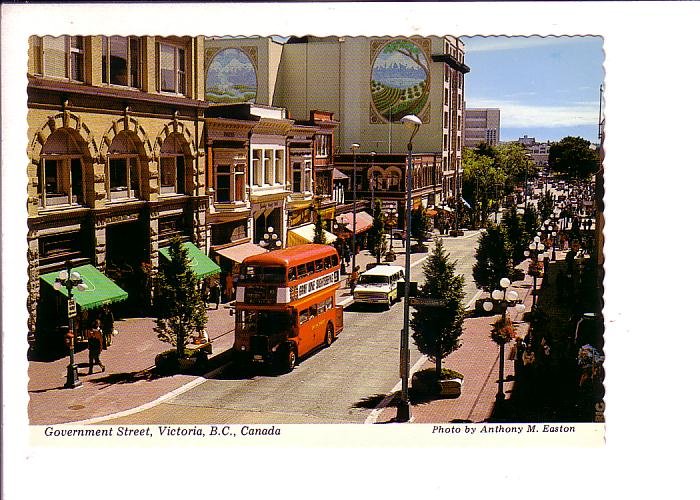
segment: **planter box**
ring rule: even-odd
[[[433,395],[445,397],[457,397],[461,394],[461,390],[463,383],[463,379],[459,378],[439,380],[436,387],[431,384],[427,384],[422,380],[414,375],[411,380],[411,387],[416,391],[423,394]]]
[[[438,382],[439,386],[439,394],[442,396],[458,397],[457,396],[461,395],[461,390],[463,383],[463,379],[456,378],[454,379],[441,380]]]

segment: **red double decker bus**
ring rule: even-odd
[[[343,308],[336,304],[335,292],[340,287],[340,270],[338,253],[332,246],[316,244],[305,244],[246,258],[241,265],[241,273],[236,293],[235,332],[234,351],[246,360],[254,362],[278,363],[287,371],[291,371],[299,359],[323,344],[329,347],[343,328]]]

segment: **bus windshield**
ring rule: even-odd
[[[268,311],[246,310],[239,310],[236,315],[237,331],[242,332],[248,332],[254,334],[274,334],[290,330],[292,323],[292,316],[290,311]]]
[[[285,267],[256,266],[247,265],[242,270],[241,280],[245,283],[256,283],[277,284],[281,284],[285,283],[286,276]]]
[[[358,280],[358,284],[376,285],[389,284],[389,276],[369,275],[361,275]]]

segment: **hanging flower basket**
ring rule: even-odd
[[[528,273],[530,276],[539,277],[543,277],[544,273],[544,263],[542,262],[531,263],[529,265],[528,269]]]
[[[494,324],[491,333],[491,339],[499,345],[509,343],[517,334],[510,318],[506,317],[507,318],[499,318]]]

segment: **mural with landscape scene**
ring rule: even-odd
[[[429,98],[429,69],[427,59],[423,50],[411,40],[405,39],[395,39],[385,44],[377,54],[372,64],[371,85],[372,102],[377,113],[386,121],[396,122],[406,115],[412,114],[419,115],[424,108]]]
[[[212,59],[207,69],[206,80],[206,100],[215,103],[230,103],[253,102],[257,94],[257,80],[255,67],[248,54],[237,48],[228,48],[218,52]]]

